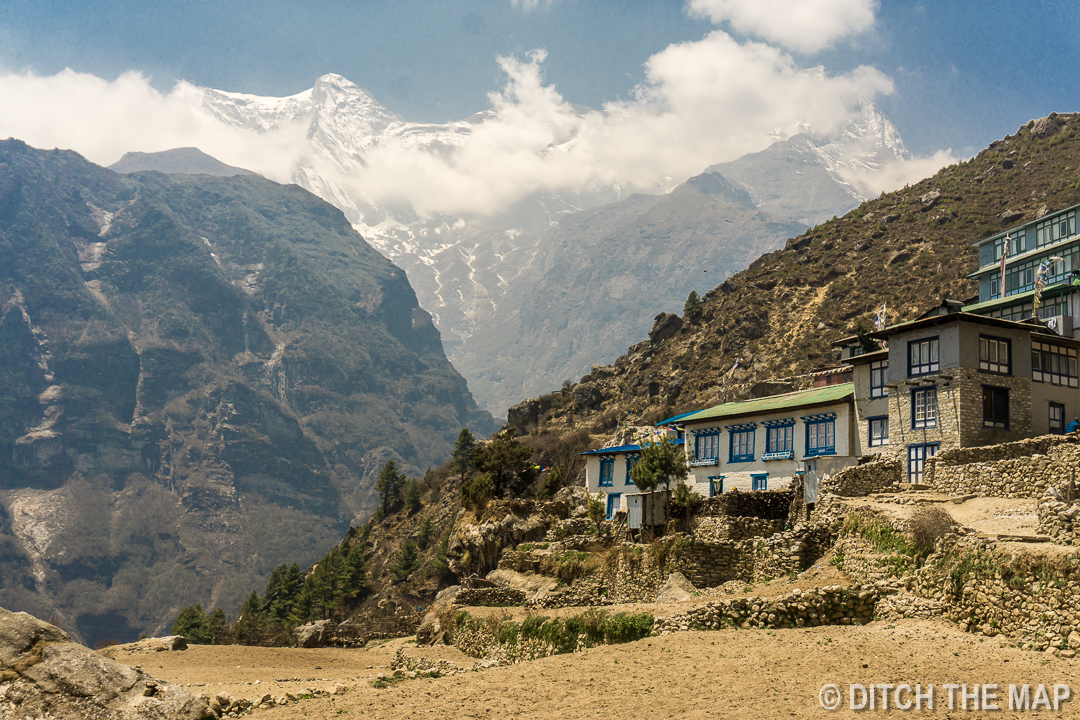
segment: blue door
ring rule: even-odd
[[[621,494],[607,494],[607,518],[611,519],[615,513],[619,512],[621,507]]]

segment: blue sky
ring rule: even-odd
[[[0,69],[49,75],[66,68],[112,80],[125,71],[140,71],[162,92],[181,79],[200,86],[265,95],[287,95],[307,89],[318,75],[335,71],[367,89],[387,107],[411,120],[445,122],[491,107],[487,95],[505,82],[496,58],[546,48],[543,76],[567,101],[596,108],[609,101],[628,98],[644,77],[644,61],[672,43],[699,40],[715,28],[707,17],[690,15],[682,2],[563,0],[529,7],[506,0],[459,2],[416,0],[361,2],[256,0],[248,2],[116,0],[105,2],[6,0],[0,6]],[[946,2],[885,2],[877,6],[873,26],[836,42],[819,53],[791,53],[802,66],[822,65],[835,74],[863,64],[875,67],[894,81],[894,93],[877,99],[913,152],[925,154],[945,148],[966,156],[1036,116],[1078,109],[1076,83],[1080,68],[1080,4],[1072,2],[1007,2],[1000,0],[950,0]],[[726,25],[735,38],[754,37]]]

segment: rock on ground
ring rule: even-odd
[[[681,602],[691,599],[696,589],[684,575],[679,572],[669,574],[664,584],[660,589],[656,602],[660,603]]]
[[[183,688],[153,678],[142,672],[104,657],[75,642],[63,630],[24,613],[13,613],[0,607],[0,720],[21,720],[26,717],[59,720],[199,720],[212,716],[207,705]]]

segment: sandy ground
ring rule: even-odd
[[[1007,685],[1031,685],[1063,683],[1080,693],[1080,660],[1065,660],[1008,647],[1002,640],[969,635],[933,621],[903,621],[894,625],[877,622],[864,627],[829,627],[795,630],[731,630],[669,634],[632,643],[440,678],[409,679],[382,690],[371,685],[377,673],[384,672],[398,647],[405,646],[408,652],[472,663],[453,648],[417,649],[405,640],[393,640],[362,649],[303,650],[196,646],[182,652],[122,654],[119,658],[164,679],[185,684],[205,683],[194,692],[221,692],[251,698],[305,686],[330,690],[336,681],[350,687],[342,696],[309,698],[287,706],[256,710],[253,716],[274,720],[298,718],[539,718],[798,718],[867,716],[847,709],[849,684],[934,684],[936,710],[912,714],[957,718],[1080,717],[1080,700],[1062,705],[1062,712],[961,711],[959,694],[950,713],[944,683],[1003,685],[1001,707],[1008,708]],[[819,704],[820,688],[835,682],[843,691],[845,708],[827,713]],[[275,682],[275,678],[319,678],[304,682]],[[867,714],[899,714],[879,710]]]

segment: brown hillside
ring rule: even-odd
[[[584,426],[594,433],[606,433],[622,422],[652,422],[674,413],[737,398],[745,392],[745,383],[800,374],[833,361],[830,343],[862,327],[872,327],[875,310],[887,303],[890,322],[910,318],[947,296],[964,300],[978,293],[976,284],[964,277],[977,268],[977,252],[970,244],[988,235],[1080,201],[1080,114],[1056,115],[1030,122],[965,162],[945,168],[931,178],[867,202],[841,218],[835,218],[787,242],[785,248],[763,256],[704,296],[704,311],[695,318],[682,318],[682,326],[670,337],[637,343],[611,366],[597,367],[578,383],[538,399],[525,401],[510,411],[510,421],[536,436]],[[739,368],[726,377],[737,360]]]

